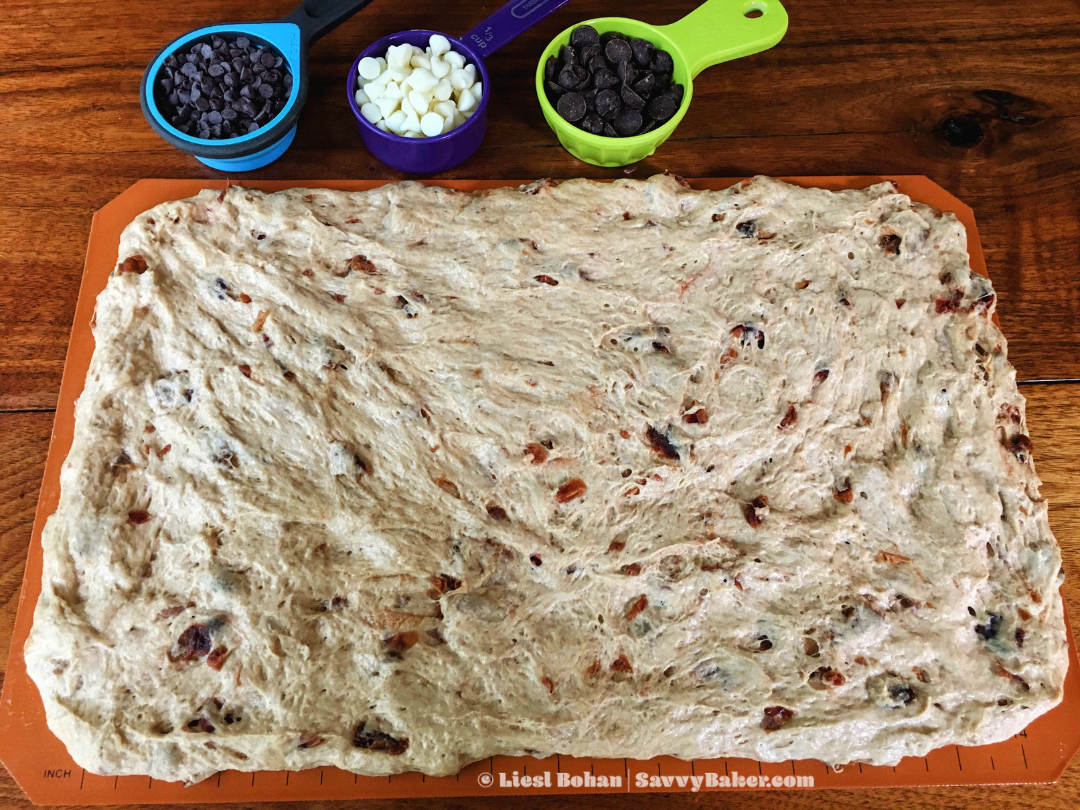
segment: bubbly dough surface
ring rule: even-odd
[[[542,183],[472,195],[405,182],[362,193],[296,189],[269,195],[236,187],[154,207],[125,229],[117,269],[97,301],[94,354],[62,479],[61,504],[44,529],[44,585],[25,655],[54,731],[86,769],[193,782],[222,769],[296,769],[333,765],[364,774],[449,773],[492,754],[789,758],[885,764],[947,744],[979,744],[1004,739],[1059,702],[1068,661],[1056,543],[1050,531],[1004,338],[992,321],[991,283],[970,272],[963,226],[885,185],[834,194],[762,178],[719,192],[692,191],[667,175],[644,181]]]

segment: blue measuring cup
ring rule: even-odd
[[[145,117],[151,128],[169,143],[213,168],[229,172],[251,171],[269,164],[285,152],[295,136],[297,120],[306,98],[308,88],[307,53],[312,44],[369,4],[373,0],[305,0],[291,13],[280,20],[217,25],[196,29],[173,41],[158,53],[144,72],[140,89],[141,105]],[[271,120],[254,132],[226,139],[210,140],[188,135],[172,125],[161,109],[166,99],[160,84],[165,60],[173,53],[185,53],[193,45],[210,41],[215,35],[229,40],[242,36],[283,59],[293,77],[290,94],[283,109]]]

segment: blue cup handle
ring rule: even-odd
[[[472,46],[485,58],[569,2],[569,0],[511,0],[462,37],[463,41]]]
[[[308,44],[312,44],[368,5],[372,0],[304,0],[295,10],[279,22],[296,24],[300,30],[302,40]]]

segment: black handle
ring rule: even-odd
[[[373,0],[304,0],[295,10],[281,21],[295,24],[299,27],[303,41],[309,44],[313,43],[368,5]]]

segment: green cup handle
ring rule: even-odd
[[[709,0],[698,8],[673,24],[660,27],[681,50],[692,78],[708,67],[769,49],[781,41],[788,27],[787,12],[779,0]]]

